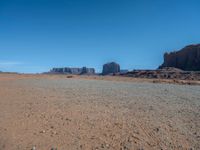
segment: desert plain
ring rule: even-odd
[[[200,150],[200,86],[196,85],[180,84],[166,81],[160,82],[144,79],[136,79],[125,77],[102,77],[54,75],[29,75],[7,74],[0,74],[0,150],[49,150],[53,149],[62,150],[170,150]]]

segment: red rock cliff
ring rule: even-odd
[[[180,50],[175,52],[167,53],[164,54],[164,62],[159,68],[169,67],[173,67],[183,69],[181,70],[196,71],[200,71],[200,44],[196,44],[198,45],[191,45],[187,46]]]

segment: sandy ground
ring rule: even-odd
[[[196,85],[185,85],[153,83],[146,80],[115,77],[78,77],[68,78],[65,76],[53,75],[24,75],[0,74],[0,150],[30,150],[34,147],[38,150],[49,150],[54,147],[60,150],[151,150],[166,150],[170,149],[191,150],[200,150],[200,86]]]

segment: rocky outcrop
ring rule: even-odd
[[[63,68],[52,68],[54,69],[50,70],[50,73],[66,74],[73,74],[77,75],[84,74],[95,74],[95,69],[93,68],[89,68],[85,67],[81,68],[74,68],[67,67]]]
[[[155,70],[134,70],[129,72],[125,74],[120,74],[123,76],[125,76],[137,78],[141,78],[158,79],[171,79],[188,80],[196,80],[200,81],[200,71],[184,71],[176,68],[168,67],[164,67],[166,68]]]
[[[182,49],[181,50],[169,53],[165,53],[164,56],[164,63],[159,67],[160,69],[166,67],[173,67],[188,71],[200,71],[200,44],[196,44],[198,45],[191,45],[187,46]]]
[[[103,69],[102,74],[105,75],[119,73],[120,71],[120,65],[114,62],[110,62],[112,63],[108,63],[103,65]]]
[[[122,69],[121,71],[120,69],[120,74],[125,74],[129,72],[130,71],[126,69]]]
[[[95,74],[95,69],[93,68],[89,68],[83,67],[81,73],[82,74]]]

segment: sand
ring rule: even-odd
[[[196,150],[200,149],[200,86],[196,85],[183,85],[163,83],[152,83],[150,80],[115,77],[89,77],[85,76],[81,77],[76,76],[71,77],[56,75],[27,75],[5,74],[0,74],[0,150],[30,150],[34,147],[38,150],[49,150],[54,147],[60,150],[140,150],[161,150],[174,149],[187,150],[191,149]]]

